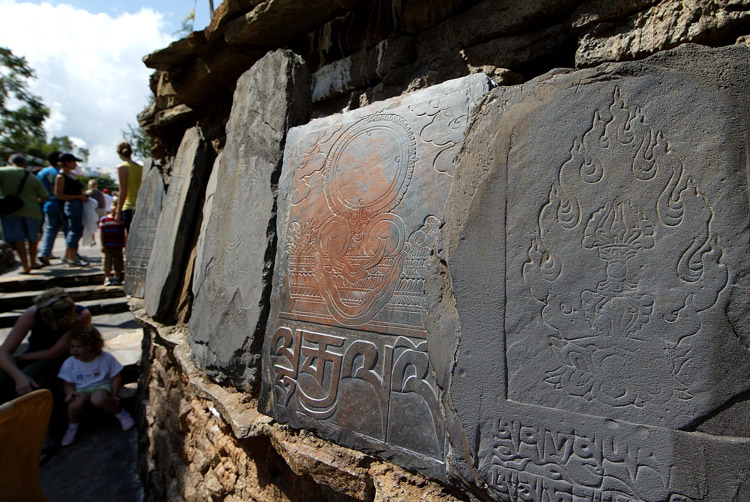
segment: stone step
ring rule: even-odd
[[[37,291],[55,287],[70,288],[85,285],[92,285],[103,284],[105,277],[103,271],[97,268],[88,269],[84,268],[55,269],[54,274],[33,273],[32,275],[22,276],[14,275],[12,276],[0,277],[0,292],[5,293],[27,291]]]
[[[77,303],[88,308],[93,316],[104,314],[109,314],[129,311],[128,301],[128,297],[118,297],[116,298],[108,298],[93,300],[82,301]],[[12,311],[0,313],[0,328],[7,328],[12,326],[25,309],[21,308]]]
[[[83,301],[110,298],[121,297],[125,296],[122,286],[104,286],[100,283],[87,285],[65,288],[73,300],[79,303]],[[27,290],[18,292],[0,293],[0,312],[6,312],[18,309],[25,309],[32,305],[34,298],[45,290]]]
[[[128,383],[138,381],[140,362],[142,351],[143,330],[139,328],[124,331],[120,331],[109,336],[104,332],[105,344],[104,349],[113,355],[123,367],[122,377],[124,383]],[[96,325],[96,317],[92,322]]]

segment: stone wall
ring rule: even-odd
[[[160,324],[148,316],[139,302],[132,305],[147,335],[144,344],[144,373],[141,382],[142,433],[141,438],[141,472],[145,474],[149,500],[192,501],[210,500],[276,502],[334,501],[339,502],[372,500],[376,501],[417,500],[448,502],[467,500],[461,492],[358,452],[325,441],[308,432],[291,429],[257,412],[257,400],[212,382],[192,363],[185,331]]]
[[[224,0],[209,27],[146,57],[156,100],[139,118],[156,142],[154,153],[164,168],[149,175],[163,211],[135,211],[145,234],[129,289],[146,299],[138,313],[147,334],[144,358],[142,472],[152,500],[551,500],[601,502],[750,501],[750,390],[746,377],[750,369],[750,291],[747,166],[750,2],[743,0],[665,1],[326,0],[310,6],[293,0]]]

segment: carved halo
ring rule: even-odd
[[[347,215],[353,210],[366,209],[371,216],[390,211],[399,204],[407,190],[412,177],[416,158],[416,142],[414,133],[406,121],[394,114],[373,114],[357,122],[340,136],[332,148],[323,173],[325,197],[330,208],[335,214],[342,216]]]

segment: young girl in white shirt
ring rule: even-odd
[[[64,361],[58,375],[64,382],[65,400],[67,404],[69,425],[61,442],[64,447],[75,441],[81,415],[89,403],[102,410],[114,414],[124,430],[128,430],[136,424],[130,414],[120,406],[118,394],[122,386],[121,372],[123,368],[111,354],[102,350],[104,343],[99,331],[94,326],[87,326],[71,334],[69,349],[71,356]]]

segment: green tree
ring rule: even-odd
[[[41,159],[46,159],[49,154],[54,151],[67,152],[72,153],[81,159],[85,163],[89,159],[90,151],[84,147],[77,147],[68,136],[54,136],[49,142],[45,140],[35,140],[27,147],[26,152],[29,156]]]
[[[127,124],[128,131],[123,131],[123,138],[132,146],[134,157],[145,159],[151,156],[152,141],[151,139],[143,128],[139,126],[134,126],[131,124]]]
[[[182,23],[180,28],[172,34],[182,39],[186,37],[193,31],[195,18],[195,9],[189,11],[188,15],[182,19]]]
[[[16,151],[26,152],[34,142],[45,142],[45,133],[43,124],[51,111],[42,103],[41,99],[28,91],[28,82],[35,78],[35,74],[24,57],[15,56],[9,49],[0,47],[0,156],[4,158]]]

